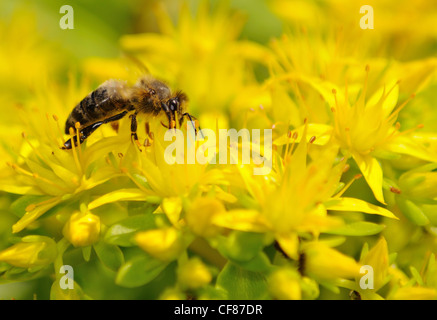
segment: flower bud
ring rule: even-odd
[[[81,247],[88,246],[95,243],[99,240],[100,234],[100,218],[90,212],[75,212],[70,218],[65,225],[63,229],[63,234],[67,240],[71,243],[76,247]]]
[[[179,267],[178,272],[178,280],[181,287],[191,289],[197,289],[202,287],[206,285],[211,282],[212,276],[209,270],[205,264],[201,260],[197,258],[193,258],[185,263]]]
[[[171,261],[175,259],[180,255],[184,248],[184,242],[180,232],[176,229],[172,227],[165,227],[167,228],[149,230],[140,232],[136,234],[135,239],[139,247],[152,256],[163,261]]]
[[[389,261],[387,243],[385,239],[381,238],[378,242],[365,256],[362,260],[360,264],[371,266],[373,270],[373,286],[375,291],[382,287],[389,279],[387,278],[389,270]]]
[[[269,290],[273,298],[283,300],[301,300],[302,295],[301,290],[299,275],[296,271],[289,269],[278,269],[270,275],[268,280]]]
[[[304,255],[303,262],[301,267],[304,273],[307,273],[313,277],[322,280],[332,280],[340,278],[351,278],[359,276],[360,266],[355,260],[320,242],[313,242],[305,245],[303,249],[304,251]]]
[[[0,252],[0,261],[8,263],[14,266],[26,268],[49,265],[56,259],[57,250],[55,241],[50,238],[43,236],[27,236],[22,238],[22,242],[17,243],[6,249]]]
[[[437,172],[407,172],[400,177],[399,182],[400,187],[403,193],[407,194],[410,198],[415,199],[432,199],[437,197]]]

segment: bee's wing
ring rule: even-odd
[[[129,98],[129,94],[127,81],[112,79],[106,81],[97,88],[95,92],[100,92],[104,90],[108,93],[102,97],[102,99],[101,103],[105,103],[107,99],[116,100],[128,100]]]
[[[132,73],[138,78],[145,75],[151,75],[151,73],[148,67],[138,58],[134,55],[126,52],[123,52],[123,57],[130,72]]]

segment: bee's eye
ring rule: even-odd
[[[173,99],[169,101],[169,107],[171,111],[173,111],[177,110],[178,105],[178,101],[175,99]]]

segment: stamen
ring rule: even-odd
[[[54,120],[56,123],[59,134],[62,140],[62,144],[64,145],[66,141],[65,142],[64,136],[59,124],[58,118],[54,113],[52,116]]]
[[[368,79],[369,75],[370,67],[369,65],[366,65],[365,69],[366,73],[365,80],[363,88],[363,90],[362,94],[361,94],[358,102],[361,103],[361,106],[365,107],[365,100],[367,92],[368,83]]]
[[[338,198],[342,196],[347,189],[351,186],[353,182],[361,178],[362,176],[362,174],[357,174],[339,191],[334,197],[334,198]]]
[[[62,189],[68,191],[69,191],[68,189],[60,185],[55,183],[50,180],[43,177],[37,176],[38,177],[34,177],[40,180],[57,188]]]
[[[385,100],[394,89],[400,82],[400,80],[398,80],[384,96],[383,94],[383,100]]]
[[[415,98],[415,94],[413,94],[397,108],[393,111],[387,119],[386,121],[389,122],[395,118],[399,113],[406,105],[406,104],[414,98]]]
[[[36,208],[40,206],[45,205],[50,203],[55,202],[59,200],[59,197],[54,197],[35,204],[31,204],[26,207],[25,210],[27,212],[33,211]]]
[[[75,132],[74,134],[74,130],[71,126],[69,129],[69,131],[71,138],[71,142],[73,157],[77,168],[80,175],[83,175],[82,168],[79,162],[78,155],[76,149],[76,143],[74,138]],[[76,137],[76,141],[80,138]]]
[[[401,194],[401,190],[392,186],[390,187],[390,191],[396,194]]]
[[[27,134],[24,132],[22,132],[22,136],[23,138],[28,144],[34,152],[36,154],[42,159],[44,159],[44,157],[39,153],[38,149],[35,148],[30,141],[29,139],[28,141]]]
[[[80,138],[80,134],[79,130],[80,126],[81,126],[79,122],[77,122],[75,123],[76,135],[77,139],[76,139],[78,142],[79,158],[82,164],[83,157],[82,154],[82,148],[79,142]]]
[[[307,147],[307,153],[309,153],[311,145],[313,145],[314,141],[316,140],[316,136],[312,136],[309,140],[309,143]]]

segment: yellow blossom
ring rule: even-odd
[[[26,268],[45,266],[51,263],[55,260],[57,252],[54,240],[48,237],[32,235],[32,236],[23,237],[21,242],[17,243],[6,249],[0,252],[0,260],[8,263],[14,266]]]
[[[280,269],[275,271],[270,275],[268,280],[269,284],[269,289],[270,293],[274,298],[284,300],[301,300],[302,296],[299,276],[297,272],[293,270],[287,269]]]
[[[321,233],[343,225],[343,221],[339,218],[328,215],[328,210],[345,211],[360,211],[371,214],[377,214],[392,218],[396,218],[390,211],[355,198],[341,197],[347,188],[357,177],[338,191],[340,179],[346,167],[345,159],[335,164],[337,152],[336,148],[325,149],[317,154],[311,162],[307,161],[308,148],[311,144],[306,143],[307,126],[305,126],[302,140],[293,152],[297,134],[289,135],[289,144],[286,148],[284,158],[280,160],[278,167],[269,176],[251,176],[244,167],[239,167],[239,172],[244,182],[244,186],[259,205],[259,208],[230,210],[228,213],[220,215],[215,219],[215,224],[236,230],[261,232],[272,231],[283,250],[293,259],[298,259],[299,242],[298,237],[299,233],[310,233],[317,237]]]
[[[99,240],[100,236],[100,228],[101,230],[100,220],[99,216],[95,215],[90,212],[77,212],[72,214],[70,218],[65,225],[63,229],[63,234],[68,240],[71,243],[76,247],[81,247],[88,246],[95,243]]]
[[[407,287],[399,288],[391,297],[390,295],[390,300],[435,300],[437,297],[437,290],[432,288],[421,287],[417,286],[419,287]]]
[[[197,258],[193,258],[180,265],[178,269],[178,283],[184,288],[191,289],[195,290],[204,286],[211,282],[212,278],[212,274],[207,267],[201,260]]]
[[[389,260],[387,244],[386,240],[382,237],[374,246],[374,247],[365,254],[365,256],[360,259],[360,264],[372,267],[373,273],[373,288],[369,288],[369,290],[374,289],[372,290],[378,291],[381,287],[385,285],[389,279],[388,277],[389,273]]]
[[[154,229],[140,232],[135,235],[135,240],[139,247],[148,253],[152,256],[164,261],[170,261],[175,259],[181,254],[185,247],[181,232],[173,227],[166,227],[159,229]]]
[[[321,242],[312,242],[307,244],[302,248],[304,256],[304,263],[303,272],[321,280],[332,280],[340,278],[352,278],[358,276],[360,271],[360,265],[355,260],[332,248]]]
[[[218,200],[213,198],[197,198],[191,205],[189,209],[186,213],[185,218],[187,225],[193,233],[200,236],[207,237],[211,237],[216,235],[220,232],[220,228],[213,224],[214,217],[219,215],[225,212],[225,208],[222,203]]]

